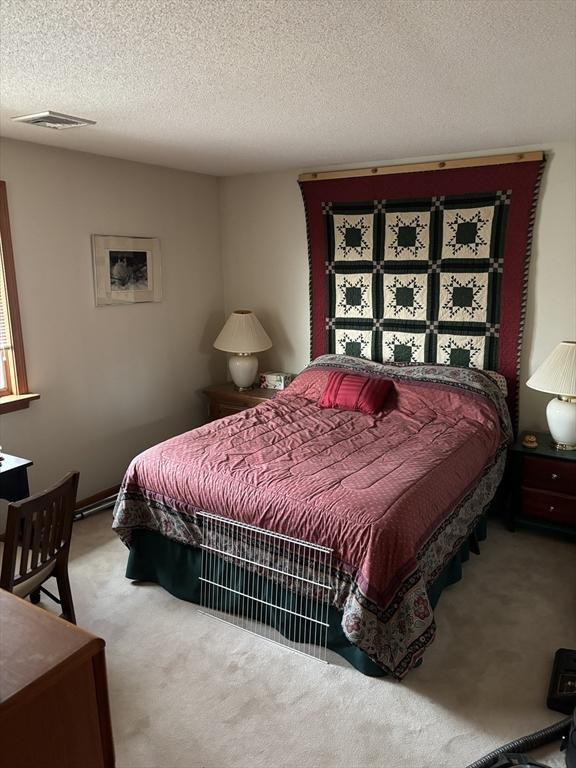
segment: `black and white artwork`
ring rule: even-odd
[[[158,238],[92,235],[92,243],[96,306],[160,301],[162,297],[160,244]]]
[[[149,290],[148,271],[148,253],[145,251],[127,251],[109,250],[110,285],[112,291],[142,290]]]

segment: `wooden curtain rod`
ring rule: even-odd
[[[541,161],[545,155],[542,151],[532,151],[519,153],[478,157],[474,157],[399,165],[380,166],[368,168],[343,170],[339,171],[324,171],[303,173],[298,176],[298,181],[309,181],[384,175],[411,172],[433,171],[458,168],[466,168],[480,166],[517,163],[522,162]]]

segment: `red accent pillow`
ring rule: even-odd
[[[336,408],[359,411],[368,414],[375,414],[382,410],[385,401],[393,385],[392,380],[367,377],[361,375],[338,372],[331,372],[325,388],[318,402],[319,406],[323,408]]]

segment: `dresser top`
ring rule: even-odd
[[[49,677],[57,672],[65,662],[70,663],[72,656],[79,661],[94,655],[104,647],[104,641],[68,622],[4,590],[0,590],[0,616],[2,640],[2,653],[0,659],[0,707],[19,696],[26,688],[40,679]]]
[[[521,453],[525,455],[533,455],[558,460],[562,460],[576,462],[576,451],[558,450],[553,446],[551,435],[545,432],[535,432],[528,430],[520,433],[514,443],[510,448],[510,450]],[[536,448],[529,448],[522,445],[523,438],[529,434],[536,436],[538,444]]]
[[[260,402],[264,400],[273,398],[278,392],[278,390],[266,389],[255,387],[251,389],[243,390],[237,390],[232,382],[225,383],[207,387],[202,391],[210,398],[224,399],[229,401],[242,400],[242,401],[253,400],[256,402]]]
[[[31,466],[33,463],[30,459],[22,458],[4,453],[1,454],[3,460],[0,463],[0,473],[2,473]]]

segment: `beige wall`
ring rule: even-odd
[[[544,176],[537,221],[529,284],[526,328],[521,367],[521,381],[525,382],[559,341],[566,340],[576,340],[576,142],[552,145],[551,156]],[[522,384],[520,392],[520,411],[521,425],[530,429],[546,429],[545,406],[552,396],[531,389]]]
[[[252,308],[257,312],[275,344],[270,351],[261,355],[261,367],[292,371],[300,371],[309,361],[309,309],[307,248],[304,212],[297,181],[298,171],[285,173],[240,176],[224,179],[221,186],[222,249],[225,305],[227,312],[240,307]],[[574,142],[536,147],[547,150],[549,158],[541,195],[530,278],[528,316],[522,367],[523,382],[559,340],[568,338],[576,339],[576,237],[574,212],[576,208],[576,159]],[[544,406],[550,396],[529,390],[523,385],[521,391],[521,426],[528,428],[545,428]],[[403,162],[435,158],[406,158]]]
[[[0,175],[7,184],[29,385],[42,396],[26,410],[1,416],[0,443],[6,452],[34,459],[35,467],[29,472],[33,489],[38,490],[74,467],[81,471],[80,498],[118,483],[129,460],[148,446],[199,424],[206,410],[198,389],[224,375],[224,360],[210,347],[223,322],[217,179],[210,177],[9,140],[0,144]],[[159,303],[95,308],[94,302],[90,234],[155,236],[161,239],[164,300]]]

